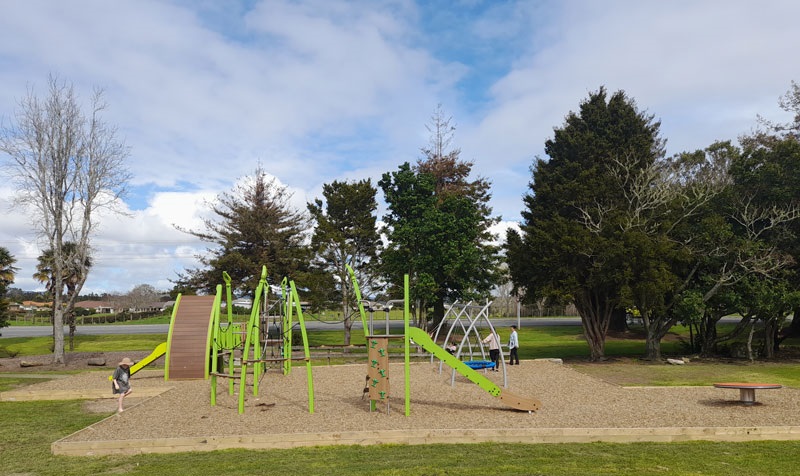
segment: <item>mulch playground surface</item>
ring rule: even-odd
[[[217,406],[211,407],[209,381],[163,381],[163,370],[143,370],[132,377],[133,394],[126,401],[126,411],[118,415],[108,379],[109,370],[84,372],[43,382],[0,394],[3,401],[39,398],[83,398],[86,410],[109,414],[108,418],[52,444],[54,453],[94,455],[100,454],[208,450],[239,447],[266,448],[337,444],[416,443],[502,441],[507,442],[640,441],[800,439],[800,390],[792,388],[756,391],[757,404],[749,406],[740,405],[738,391],[711,387],[622,387],[585,375],[567,365],[542,359],[507,367],[508,391],[541,400],[541,409],[530,414],[509,409],[478,386],[435,362],[419,362],[411,364],[410,415],[405,416],[403,363],[390,364],[390,406],[379,404],[377,412],[370,412],[368,397],[362,398],[367,364],[313,366],[314,412],[310,414],[305,366],[295,366],[288,377],[271,368],[261,380],[258,396],[248,386],[244,414],[238,414],[237,395],[229,395],[227,380],[220,378]],[[503,388],[503,372],[486,372],[486,376]],[[0,372],[20,370],[4,358]]]

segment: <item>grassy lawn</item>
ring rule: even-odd
[[[611,444],[504,444],[328,447],[259,451],[232,450],[215,452],[103,457],[55,457],[49,451],[52,442],[101,419],[105,415],[85,414],[79,401],[0,403],[0,475],[99,475],[103,474],[162,475],[195,474],[200,467],[204,474],[247,475],[257,474],[306,475],[482,475],[490,474],[567,475],[639,475],[649,474],[692,475],[760,475],[793,474],[796,468],[795,456],[800,444],[792,442],[714,443],[710,442]]]
[[[624,362],[594,363],[571,362],[570,366],[584,373],[618,385],[629,386],[702,386],[711,385],[716,382],[754,382],[775,383],[796,388],[800,387],[800,363],[795,362],[785,363],[758,362],[754,363],[721,363],[691,362],[687,365],[679,366],[633,360]]]
[[[795,454],[800,448],[800,442],[765,442],[731,443],[704,442],[611,444],[503,444],[335,447],[304,448],[288,450],[250,451],[239,450],[198,453],[101,457],[55,457],[50,452],[51,443],[106,416],[86,413],[78,400],[49,402],[0,402],[0,475],[100,475],[104,474],[165,475],[194,474],[199,467],[206,474],[244,475],[259,474],[306,475],[483,475],[487,474],[570,475],[639,475],[649,474],[692,475],[759,475],[792,474],[796,472]],[[730,380],[768,381],[796,387],[800,386],[800,363],[722,363],[692,362],[681,367],[638,361],[645,347],[642,340],[609,339],[607,351],[616,358],[604,363],[586,363],[587,347],[577,327],[523,328],[520,334],[523,359],[541,357],[577,357],[567,363],[583,372],[624,385],[707,385],[715,381]],[[113,335],[109,336],[78,336],[76,351],[105,351],[150,350],[165,339],[165,335]],[[5,348],[26,355],[49,353],[50,338],[0,339],[0,356]],[[337,345],[342,342],[342,330],[309,332],[312,346]],[[0,378],[0,392],[39,381],[40,378]],[[363,334],[353,333],[353,344],[364,344]],[[507,329],[498,329],[504,341],[509,337]],[[681,349],[676,340],[665,344],[673,345],[677,354]]]
[[[75,337],[75,352],[85,352],[151,350],[161,343],[166,341],[166,334],[132,334],[130,335],[80,335]],[[52,350],[52,336],[46,337],[34,337],[6,338],[0,339],[0,358],[7,357],[50,354]],[[68,338],[65,337],[65,346],[68,346]]]

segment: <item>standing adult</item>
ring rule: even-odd
[[[482,343],[489,345],[489,351],[490,359],[494,364],[493,371],[499,371],[499,354],[500,356],[499,342],[497,336],[493,331],[487,337],[482,340]]]
[[[123,401],[125,397],[129,395],[132,391],[130,384],[130,367],[134,363],[126,356],[118,365],[112,376],[113,388],[113,394],[119,394],[118,403],[118,413],[122,413],[124,411],[123,406]]]
[[[511,325],[511,332],[509,340],[509,354],[510,358],[509,365],[519,364],[518,350],[519,346],[518,338],[517,329],[516,325]]]

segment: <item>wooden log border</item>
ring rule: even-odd
[[[610,442],[619,443],[648,442],[717,441],[800,440],[800,426],[767,427],[672,427],[650,428],[575,428],[501,429],[467,429],[352,431],[329,433],[313,433],[167,438],[140,440],[87,441],[64,441],[70,437],[52,443],[51,450],[54,455],[83,456],[127,455],[234,449],[264,450],[316,446],[399,444],[412,445],[445,443],[449,444],[487,442],[532,444]]]

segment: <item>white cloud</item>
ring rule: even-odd
[[[414,162],[428,139],[425,125],[439,102],[458,124],[454,144],[462,149],[462,159],[475,161],[474,171],[493,182],[493,211],[507,221],[518,219],[530,176],[529,167],[566,114],[602,84],[612,91],[623,89],[660,120],[670,153],[706,146],[717,139],[732,139],[750,129],[758,113],[774,118],[777,99],[800,74],[800,63],[794,61],[800,3],[777,0],[765,3],[737,0],[723,2],[557,1],[461,2],[449,8],[408,0],[207,2],[146,0],[131,2],[79,0],[68,2],[7,2],[0,17],[0,57],[7,67],[0,69],[0,113],[6,125],[29,83],[42,90],[50,72],[72,82],[85,99],[94,85],[105,87],[109,120],[131,148],[130,166],[136,191],[149,193],[131,201],[131,218],[106,217],[97,238],[98,262],[87,289],[125,291],[139,282],[167,288],[166,278],[195,263],[191,256],[205,247],[172,225],[198,229],[205,212],[201,202],[229,189],[260,164],[293,192],[292,205],[304,210],[306,202],[321,196],[322,184],[337,180],[373,179],[407,161]],[[21,261],[17,286],[29,289],[37,246],[28,217],[16,209],[3,215],[0,239]],[[8,199],[10,190],[0,190],[0,203]]]

